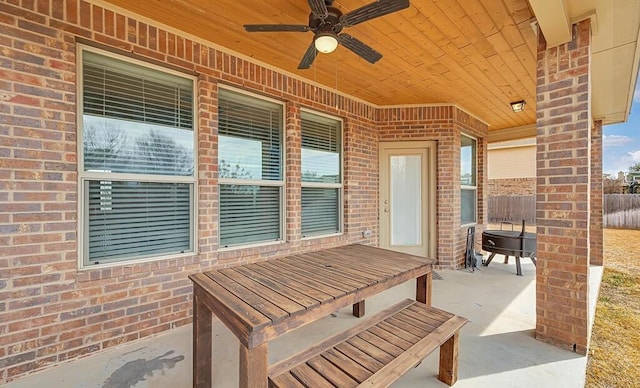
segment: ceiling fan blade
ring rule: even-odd
[[[306,51],[299,65],[298,64],[298,69],[309,69],[316,57],[318,52],[316,48],[315,47],[315,42],[313,41],[312,40],[311,44]]]
[[[341,16],[340,23],[345,27],[357,25],[357,24],[407,8],[411,5],[409,0],[378,0]]]
[[[244,26],[245,30],[249,32],[306,32],[310,30],[309,26],[303,25],[299,25],[277,24],[248,24]]]
[[[311,12],[317,17],[322,20],[326,19],[328,15],[328,10],[324,0],[308,0],[309,5],[311,9]]]
[[[338,36],[340,43],[345,47],[361,57],[372,64],[376,62],[382,58],[382,54],[381,54],[369,46],[357,39],[353,37],[348,34],[343,33]]]

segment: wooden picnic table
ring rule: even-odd
[[[189,276],[194,284],[193,352],[193,387],[212,387],[212,313],[218,317],[240,342],[240,355],[239,370],[241,387],[266,387],[268,379],[268,342],[297,328],[321,318],[352,304],[354,316],[363,316],[365,299],[411,279],[416,279],[416,300],[431,305],[432,269],[433,260],[373,247],[355,244],[227,268],[217,269]]]

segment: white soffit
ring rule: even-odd
[[[569,0],[529,0],[530,5],[536,17],[536,19],[545,37],[548,47],[553,47],[570,41],[572,36],[571,23],[567,2]]]
[[[618,123],[626,121],[629,115],[638,74],[638,68],[640,60],[640,0],[528,0],[547,42],[547,48],[571,41],[571,24],[591,17],[593,38],[592,47],[592,116],[596,119],[602,119],[604,124]]]
[[[593,35],[592,50],[592,116],[596,119],[602,119],[604,124],[618,123],[626,121],[631,107],[637,77],[640,58],[640,0],[571,0],[569,6],[571,15],[582,15],[595,10],[597,17],[598,28],[597,33]]]

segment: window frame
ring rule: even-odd
[[[197,182],[198,172],[198,140],[197,77],[141,60],[84,44],[78,43],[76,47],[76,53],[77,83],[76,87],[77,115],[76,121],[77,129],[77,144],[78,196],[77,200],[78,228],[78,252],[77,263],[79,271],[101,269],[141,263],[153,262],[171,258],[188,257],[198,255],[198,218],[198,186]],[[131,173],[117,173],[90,171],[85,171],[84,150],[84,52],[88,52],[140,66],[153,72],[158,72],[183,78],[190,81],[192,85],[193,149],[193,172],[192,176]],[[190,218],[189,222],[190,228],[189,237],[190,247],[189,251],[146,255],[141,257],[125,258],[108,261],[104,263],[92,264],[87,256],[89,251],[89,238],[88,201],[89,191],[88,186],[90,181],[124,181],[148,183],[173,183],[186,184],[190,186]]]
[[[477,193],[478,177],[478,139],[465,133],[461,133],[460,144],[460,162],[462,168],[462,150],[463,146],[462,144],[463,138],[467,138],[473,142],[472,148],[474,161],[473,162],[472,174],[474,185],[466,185],[460,184],[460,218],[461,226],[475,225],[478,221],[478,197]],[[470,191],[474,193],[474,218],[472,221],[468,222],[462,219],[464,213],[462,209],[463,204],[462,199],[462,191]]]
[[[301,122],[302,122],[302,114],[306,114],[315,115],[326,119],[333,120],[339,123],[340,148],[339,165],[340,183],[303,182],[301,175],[300,214],[300,234],[302,240],[310,240],[344,235],[344,121],[342,118],[305,108],[300,108]],[[337,232],[331,233],[303,236],[302,231],[302,188],[329,188],[338,189],[338,224],[339,228]],[[300,155],[302,152],[302,124],[300,126]],[[300,167],[302,176],[302,161],[301,159]]]
[[[287,168],[286,151],[286,103],[282,101],[223,84],[218,84],[218,102],[219,100],[220,91],[224,90],[242,95],[246,97],[276,104],[282,106],[281,128],[280,132],[281,138],[281,180],[260,180],[250,179],[222,178],[218,176],[218,188],[223,185],[258,186],[279,187],[280,191],[279,195],[280,229],[279,227],[280,239],[273,241],[260,241],[224,246],[221,241],[221,224],[218,228],[217,244],[219,252],[231,251],[286,243],[287,239],[286,228],[286,209],[287,201],[286,172]],[[220,220],[220,213],[222,206],[220,195],[221,190],[219,188],[218,193],[218,220]],[[216,153],[218,158],[217,163],[219,167],[219,151],[220,143],[218,139]],[[219,114],[218,116],[218,127],[219,125]],[[219,132],[217,136],[219,139]]]

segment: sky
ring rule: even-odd
[[[630,166],[640,162],[640,76],[636,85],[631,112],[626,123],[603,126],[603,173],[616,176],[619,171],[627,172]]]

